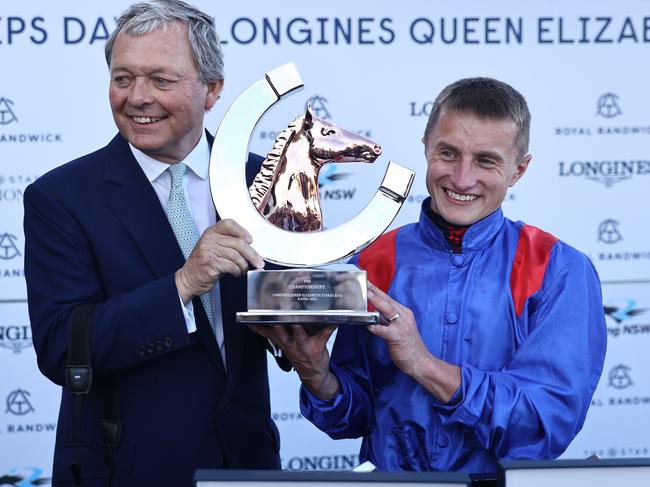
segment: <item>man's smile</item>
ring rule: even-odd
[[[132,115],[131,120],[138,124],[147,124],[156,122],[160,121],[163,117],[157,117],[137,116],[133,116]]]
[[[478,195],[468,194],[463,194],[457,193],[447,188],[445,188],[445,192],[449,198],[450,198],[457,201],[473,201],[479,197]]]

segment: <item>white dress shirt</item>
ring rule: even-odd
[[[208,176],[210,152],[205,133],[203,130],[198,143],[182,162],[187,165],[189,170],[184,174],[183,183],[186,199],[191,214],[199,234],[203,233],[205,229],[216,223],[216,213],[212,202]],[[166,209],[171,187],[171,176],[167,170],[169,164],[158,161],[129,144],[133,154],[152,186],[164,210]],[[219,283],[218,280],[212,291],[212,297],[217,340],[224,364],[226,363]],[[196,331],[196,324],[193,309],[192,300],[185,306],[181,299],[181,304],[188,332],[192,333]]]

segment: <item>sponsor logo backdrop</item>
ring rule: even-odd
[[[226,56],[226,86],[221,100],[207,117],[207,127],[214,132],[226,109],[241,91],[262,77],[264,72],[290,60],[298,64],[306,88],[272,109],[251,137],[251,149],[266,154],[277,134],[310,102],[318,115],[382,143],[384,154],[375,164],[340,164],[326,168],[320,178],[326,226],[338,225],[360,211],[375,192],[389,158],[417,171],[415,186],[395,225],[416,220],[421,201],[426,195],[421,137],[433,98],[446,84],[465,76],[493,76],[511,83],[527,97],[533,116],[531,148],[534,158],[527,175],[508,195],[503,207],[507,215],[541,227],[589,254],[601,274],[610,340],[605,369],[583,430],[564,455],[568,458],[648,456],[650,425],[646,420],[650,406],[647,351],[650,338],[650,247],[643,203],[650,180],[650,100],[647,96],[647,59],[650,42],[650,10],[643,0],[577,2],[445,0],[426,6],[416,0],[308,3],[250,1],[243,3],[197,0],[197,4],[215,16]],[[28,0],[0,7],[0,61],[4,75],[0,81],[0,367],[4,372],[0,381],[0,475],[19,477],[28,485],[49,479],[60,390],[41,376],[36,365],[26,307],[23,264],[22,197],[25,186],[51,168],[104,145],[115,132],[107,100],[108,76],[102,48],[127,0],[53,3]],[[298,412],[298,384],[293,374],[283,374],[272,365],[273,414],[282,434],[282,460],[284,469],[349,469],[358,462],[358,440],[334,441],[317,431]]]

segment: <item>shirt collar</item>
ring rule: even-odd
[[[202,129],[200,139],[196,145],[183,161],[179,161],[187,165],[195,175],[204,180],[208,178],[209,164],[209,158],[210,150],[205,133]],[[136,148],[129,143],[133,155],[145,174],[148,180],[152,182],[158,178],[169,167],[169,163],[164,163],[155,159]]]
[[[504,218],[502,209],[498,208],[494,212],[468,227],[463,237],[462,252],[477,250],[486,247],[492,240],[503,224]],[[421,234],[423,239],[433,247],[451,252],[453,250],[438,226],[431,220],[427,214],[426,208],[430,205],[430,196],[423,201],[418,224],[418,230]]]

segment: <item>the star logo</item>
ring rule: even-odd
[[[21,255],[20,251],[17,245],[16,246],[17,238],[15,235],[9,233],[0,234],[0,259],[5,260],[9,260]]]
[[[327,108],[327,99],[321,96],[317,95],[308,99],[306,106],[311,105],[312,111],[316,116],[322,119],[326,120],[331,118],[330,112]]]
[[[13,101],[9,99],[3,98],[5,97],[0,97],[0,125],[6,125],[10,123],[14,122],[18,120],[14,112],[11,107],[13,105]]]
[[[627,388],[633,385],[630,372],[631,368],[626,365],[619,364],[611,369],[608,375],[608,382],[609,386],[619,390]]]
[[[614,320],[619,324],[625,321],[629,320],[638,315],[645,313],[648,310],[644,308],[636,308],[636,301],[631,299],[627,299],[622,306],[614,304],[611,300],[607,305],[604,305],[604,311],[606,315]]]
[[[608,244],[614,244],[624,239],[618,229],[619,223],[617,220],[611,219],[607,219],[600,223],[598,230],[598,241]]]
[[[597,114],[605,118],[614,118],[622,114],[622,112],[618,104],[618,95],[609,92],[604,94],[598,99],[597,106]]]
[[[20,416],[36,411],[29,400],[30,393],[27,390],[17,389],[9,393],[6,400],[6,412]]]

